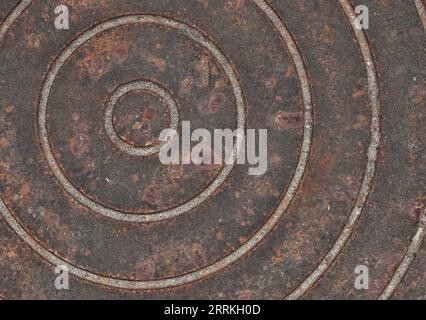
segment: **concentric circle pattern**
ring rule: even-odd
[[[55,29],[55,1],[8,0],[0,3],[0,217],[0,273],[0,298],[141,298],[282,299],[351,298],[358,299],[421,298],[425,296],[423,239],[425,234],[425,103],[426,99],[425,6],[423,0],[367,1],[290,0],[144,1],[63,1],[70,11],[70,29]],[[163,164],[158,157],[162,147],[168,146],[157,138],[163,129],[172,129],[181,134],[183,122],[191,124],[191,129],[268,129],[266,174],[249,175],[254,163],[238,164],[237,153],[246,141],[239,135],[225,164]],[[58,291],[54,286],[56,266],[67,267],[72,278],[72,290]],[[357,288],[358,267],[367,267],[369,289]],[[369,28],[358,29],[359,5],[368,9]]]

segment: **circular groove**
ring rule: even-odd
[[[421,0],[413,0],[417,10],[419,14],[420,19],[424,29],[424,30],[426,34],[426,8],[424,2]]]
[[[390,298],[393,294],[402,281],[416,257],[420,250],[424,239],[426,234],[426,211],[425,209],[420,217],[418,226],[416,231],[404,255],[403,259],[401,263],[395,272],[387,286],[382,293],[378,299],[381,300],[386,300]]]
[[[109,98],[108,100],[104,118],[104,124],[105,132],[112,142],[115,145],[123,152],[133,156],[144,157],[152,156],[160,152],[161,148],[167,147],[167,143],[162,143],[158,145],[149,147],[136,147],[122,140],[118,135],[114,127],[113,122],[114,109],[116,105],[123,96],[132,91],[139,90],[144,90],[150,92],[159,97],[168,108],[170,113],[170,128],[178,132],[179,118],[179,112],[177,104],[172,95],[159,85],[150,81],[142,81],[142,80],[125,84],[116,88]]]
[[[292,201],[301,182],[306,168],[312,142],[313,120],[313,114],[312,97],[307,74],[302,57],[289,31],[283,22],[266,1],[262,0],[252,0],[274,26],[288,50],[292,59],[298,75],[303,98],[305,117],[303,141],[298,163],[290,184],[283,197],[278,207],[264,225],[247,241],[243,245],[227,256],[207,267],[187,274],[171,278],[146,281],[131,281],[99,275],[76,266],[55,255],[38,242],[19,222],[6,205],[0,195],[0,211],[3,217],[19,237],[34,251],[53,265],[65,265],[73,275],[81,279],[107,286],[126,289],[159,289],[184,285],[205,278],[222,270],[237,261],[258,245],[272,230],[278,223]],[[23,0],[6,21],[9,25],[0,27],[5,36],[8,29],[31,2],[27,0]],[[44,89],[50,88],[54,80],[48,77],[47,85],[45,83]],[[40,105],[47,106],[46,95]],[[58,67],[53,66],[51,70],[58,72]],[[240,138],[237,142],[237,151],[240,144]],[[173,22],[170,26],[175,27],[177,22]],[[162,18],[156,17],[155,23]],[[232,155],[236,159],[235,149]]]
[[[3,41],[3,40],[7,33],[9,29],[19,17],[24,10],[31,4],[32,0],[21,0],[17,5],[12,11],[0,25],[0,42]]]
[[[371,135],[370,142],[367,153],[367,164],[362,183],[354,206],[347,222],[331,249],[315,269],[286,299],[291,300],[300,298],[309,290],[313,287],[334,262],[345,246],[356,226],[371,190],[373,180],[375,173],[379,146],[381,141],[380,124],[381,111],[377,73],[371,49],[364,31],[357,29],[354,22],[356,17],[354,9],[348,0],[338,0],[351,24],[360,48],[367,71],[369,103],[371,108],[372,115],[371,128]]]

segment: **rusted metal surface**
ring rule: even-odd
[[[0,1],[0,137],[0,299],[73,299],[82,298],[183,299],[190,298],[213,299],[426,299],[424,232],[426,197],[425,127],[426,81],[425,4],[420,0],[357,1],[341,0],[247,0],[123,1],[61,1],[70,8],[70,30],[55,30],[55,1]],[[161,130],[188,119],[194,128],[241,128],[268,129],[268,170],[264,176],[248,176],[247,165],[162,165],[156,155],[155,139]],[[366,5],[370,11],[370,29],[359,31],[353,23],[356,5]],[[55,266],[66,265],[71,273],[70,290],[55,289]],[[355,288],[356,266],[368,266],[370,279],[368,291]]]

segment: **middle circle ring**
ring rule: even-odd
[[[38,121],[38,128],[40,140],[44,156],[51,171],[60,184],[70,196],[83,205],[98,214],[118,221],[148,223],[162,221],[179,216],[199,206],[218,190],[232,171],[236,163],[236,155],[242,144],[243,137],[238,138],[233,150],[231,161],[227,161],[218,175],[207,187],[190,200],[176,207],[148,214],[138,214],[120,211],[105,206],[91,199],[77,188],[66,176],[59,165],[50,146],[47,124],[49,99],[54,82],[60,70],[65,63],[79,47],[97,35],[101,33],[120,26],[132,24],[153,25],[159,25],[176,30],[203,47],[214,56],[229,79],[235,99],[237,118],[237,129],[246,130],[246,107],[242,89],[240,85],[238,76],[232,64],[212,40],[193,27],[179,21],[160,16],[139,14],[139,15],[124,16],[101,23],[82,33],[67,46],[55,60],[48,72],[44,81],[39,102]],[[105,126],[110,127],[112,119],[107,109]],[[129,146],[123,146],[127,150],[133,150],[140,155],[150,150],[136,149],[128,149]],[[150,89],[159,89],[151,83],[138,83]],[[178,123],[180,117],[172,114],[172,124]],[[109,138],[115,136],[110,131]]]

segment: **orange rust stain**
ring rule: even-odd
[[[91,142],[91,141],[88,135],[84,134],[76,134],[70,141],[69,146],[71,153],[77,156],[80,156],[86,153],[89,149]]]
[[[9,146],[9,142],[5,137],[1,137],[3,138],[0,138],[0,149],[1,149],[5,148]]]
[[[118,32],[114,31],[107,34],[101,35],[91,42],[89,46],[84,48],[78,63],[79,66],[87,72],[92,80],[98,80],[105,74],[115,65],[120,65],[128,58],[130,45],[128,41],[122,40]]]

